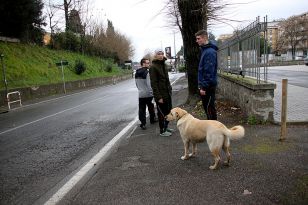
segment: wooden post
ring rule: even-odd
[[[278,140],[282,141],[286,139],[286,135],[287,131],[286,127],[287,121],[287,91],[288,79],[282,79],[282,91],[281,114],[281,132],[280,139]]]

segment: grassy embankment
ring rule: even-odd
[[[3,59],[5,66],[7,83],[9,89],[16,88],[42,85],[58,83],[62,82],[62,76],[61,67],[57,67],[56,63],[62,60],[67,60],[69,64],[68,66],[64,66],[64,74],[66,82],[99,77],[104,77],[124,74],[130,71],[121,69],[109,59],[103,59],[96,57],[87,56],[76,53],[66,51],[52,50],[45,47],[15,43],[8,43],[0,42],[0,54],[4,55]],[[80,75],[78,75],[73,71],[77,60],[84,62],[86,66],[86,71]],[[5,85],[3,79],[3,71],[1,63],[0,66],[0,90],[5,90]],[[113,68],[111,72],[106,71],[108,66]]]

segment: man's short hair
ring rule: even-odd
[[[141,67],[143,64],[144,63],[148,60],[150,59],[147,58],[142,58],[140,62]]]
[[[204,36],[208,37],[208,35],[207,31],[203,29],[204,30],[200,30],[194,34],[196,35],[194,36]]]

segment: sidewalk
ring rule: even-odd
[[[287,122],[292,123],[301,123],[305,122],[308,123],[308,88],[296,86],[294,85],[288,84],[287,107]],[[281,81],[277,82],[274,82],[277,86],[274,92],[274,120],[277,124],[281,122],[281,101],[282,85]],[[277,67],[271,67],[271,69],[278,69],[282,71],[291,71],[295,72],[308,73],[308,67],[306,66],[281,66]]]
[[[183,161],[179,158],[183,155],[183,145],[175,123],[171,122],[170,127],[176,130],[171,137],[160,137],[158,124],[148,125],[146,130],[142,130],[138,127],[110,156],[106,161],[102,163],[95,174],[81,189],[76,196],[63,202],[63,204],[150,204],[208,204],[214,205],[227,204],[265,204],[305,204],[308,199],[308,166],[308,137],[308,125],[296,125],[288,126],[288,136],[285,142],[279,142],[280,127],[276,125],[258,125],[250,126],[238,121],[238,124],[243,124],[246,130],[246,136],[240,141],[231,141],[231,150],[232,160],[230,168],[222,166],[217,170],[213,171],[209,169],[213,160],[206,143],[198,144],[198,157]],[[186,79],[175,83],[173,96],[174,106],[180,105],[187,96],[187,91],[185,87]],[[226,115],[220,115],[218,119],[230,127],[235,125],[233,117]]]
[[[308,122],[308,88],[301,87],[288,84],[287,91],[288,89],[287,102],[287,122],[294,123]],[[281,101],[282,83],[280,82],[275,82],[277,86],[274,92],[274,121],[278,123],[282,122],[281,121]]]

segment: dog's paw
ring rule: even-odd
[[[215,170],[217,167],[218,166],[213,165],[209,167],[211,170]]]
[[[186,156],[182,156],[181,158],[182,160],[186,160],[190,157]]]
[[[190,152],[189,157],[195,157],[196,155],[192,153],[191,154]]]

